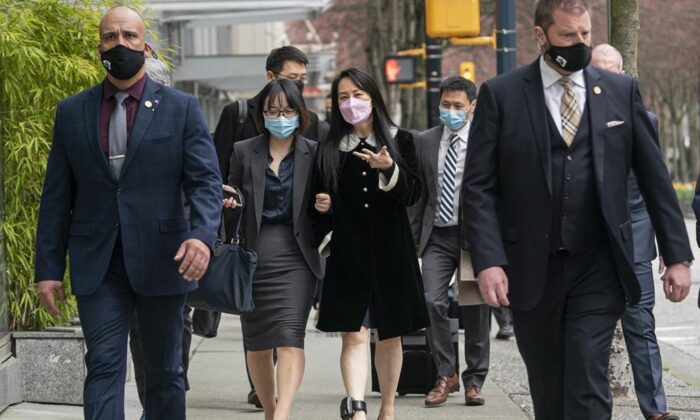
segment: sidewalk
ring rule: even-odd
[[[228,316],[222,320],[219,337],[205,340],[197,337],[193,341],[189,375],[191,388],[188,394],[188,420],[248,419],[262,419],[262,412],[245,403],[245,398],[249,389],[243,360],[240,324],[236,317]],[[325,420],[339,418],[339,404],[344,392],[339,370],[340,338],[309,329],[306,341],[306,373],[293,410],[292,419]],[[453,394],[446,404],[438,408],[424,408],[423,397],[415,395],[397,398],[396,420],[408,419],[443,420],[469,417],[471,419],[506,419],[511,420],[527,418],[516,404],[490,379],[482,390],[488,402],[482,407],[464,407],[463,392]],[[82,420],[82,407],[22,403],[11,407],[0,415],[0,420]],[[138,420],[141,411],[133,382],[127,382],[126,420]],[[367,400],[369,409],[368,418],[376,418],[379,406],[379,394],[368,393]]]
[[[188,420],[218,420],[222,419],[262,420],[262,412],[245,403],[245,398],[249,389],[243,361],[241,332],[238,317],[226,316],[222,321],[219,338],[205,340],[198,337],[193,338],[189,378],[192,388],[188,395]],[[693,283],[690,296],[681,303],[672,303],[664,298],[661,282],[656,281],[656,330],[662,353],[664,382],[669,409],[685,420],[700,420],[700,312],[697,306],[697,292],[700,287],[700,262],[691,267]],[[467,407],[463,405],[463,393],[453,394],[444,407],[424,408],[422,396],[397,397],[396,420],[487,419],[506,419],[513,420],[533,418],[525,369],[514,340],[505,341],[491,340],[490,373],[483,391],[488,403],[482,407]],[[339,368],[340,338],[319,332],[313,328],[313,313],[307,330],[306,349],[306,374],[293,409],[292,420],[326,420],[339,418],[339,402],[343,395]],[[9,408],[0,415],[0,420],[82,420],[82,407],[33,404],[24,403]],[[619,400],[615,401],[613,420],[641,419],[641,415],[635,399]],[[128,382],[126,388],[126,420],[138,420],[141,412],[134,382]],[[378,394],[368,392],[369,420],[377,417],[379,403]],[[695,220],[685,220],[690,237],[694,238]],[[700,259],[700,250],[692,240],[693,254]],[[459,350],[463,353],[463,334]],[[464,358],[462,353],[459,360],[462,367]]]
[[[668,410],[679,416],[683,420],[700,420],[700,362],[698,358],[682,352],[670,345],[660,342],[663,364],[664,364],[663,381],[667,397]],[[525,367],[517,350],[515,341],[505,341],[491,340],[491,360],[490,377],[494,384],[509,396],[512,401],[519,405],[529,418],[534,418]],[[612,419],[617,420],[638,420],[642,418],[636,398],[630,399],[615,399]]]
[[[222,320],[219,337],[212,339],[194,338],[190,368],[191,389],[188,394],[188,420],[246,419],[255,420],[262,419],[262,412],[245,403],[248,385],[244,370],[240,324],[237,317],[227,316]],[[512,420],[532,418],[532,409],[524,366],[518,353],[515,341],[491,340],[491,371],[483,391],[488,403],[482,407],[467,407],[463,405],[463,393],[453,394],[446,404],[438,408],[424,408],[422,396],[397,397],[396,420],[414,419],[429,420],[442,420],[462,418],[479,419],[507,419]],[[306,344],[307,367],[304,380],[293,410],[292,419],[327,420],[336,418],[343,389],[339,371],[340,338],[316,331],[309,323]],[[683,419],[700,419],[700,364],[698,358],[662,342],[664,361],[664,382],[670,408]],[[23,403],[9,408],[0,415],[0,420],[78,420],[83,418],[81,407]],[[641,419],[635,400],[616,400],[613,420]],[[138,420],[141,413],[134,382],[127,382],[126,393],[126,420]],[[378,394],[368,392],[369,419],[374,418],[378,413],[379,399]]]

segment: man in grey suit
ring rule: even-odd
[[[416,148],[421,167],[421,176],[424,187],[419,202],[410,209],[411,224],[418,253],[422,260],[422,272],[426,299],[431,325],[426,331],[438,372],[438,377],[434,388],[425,398],[425,406],[436,406],[445,402],[449,394],[459,390],[459,379],[457,373],[457,356],[451,340],[450,321],[448,317],[448,287],[460,260],[460,246],[464,239],[461,223],[461,209],[459,195],[466,154],[470,120],[476,101],[476,86],[470,81],[460,77],[450,77],[441,83],[440,118],[442,124],[420,134]],[[489,326],[490,312],[487,305],[461,306],[461,315],[465,329],[465,355],[467,367],[461,376],[465,387],[465,404],[470,405],[483,405],[485,401],[480,392],[488,372],[489,358]]]
[[[636,305],[627,302],[621,320],[630,359],[638,402],[645,419],[675,420],[679,417],[666,412],[666,397],[662,381],[662,363],[658,344],[655,333],[655,321],[653,310],[655,301],[654,284],[651,261],[656,257],[656,249],[654,239],[654,231],[634,174],[631,170],[628,182],[628,198],[634,250],[635,272],[641,288],[641,299]],[[609,44],[600,44],[592,50],[591,66],[616,73],[624,74],[622,57],[619,51]],[[658,119],[655,114],[648,112],[650,118],[658,138]],[[660,272],[663,272],[663,259],[660,259]]]

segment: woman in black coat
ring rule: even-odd
[[[332,85],[332,110],[329,136],[320,145],[314,172],[316,230],[319,250],[327,259],[318,325],[321,331],[342,331],[341,369],[347,395],[341,406],[341,418],[346,419],[366,419],[364,393],[368,374],[367,347],[369,340],[368,328],[376,328],[378,336],[375,360],[382,397],[379,420],[393,419],[394,398],[402,365],[401,335],[423,328],[429,324],[420,272],[406,210],[419,196],[421,187],[412,133],[394,126],[376,84],[368,74],[356,69],[349,69],[340,73]]]

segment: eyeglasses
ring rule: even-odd
[[[291,118],[298,115],[298,111],[293,109],[287,108],[289,109],[279,110],[275,109],[263,111],[264,115],[269,118],[278,118],[282,116],[286,117],[287,118]]]
[[[278,77],[281,77],[285,79],[296,82],[296,81],[300,81],[304,84],[308,83],[308,79],[306,75],[302,75],[301,78],[299,75],[295,74],[285,75],[281,73],[276,73]]]

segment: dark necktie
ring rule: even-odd
[[[451,220],[454,212],[454,197],[455,193],[458,153],[458,149],[460,137],[455,133],[449,138],[449,147],[445,157],[444,169],[442,177],[442,185],[440,198],[439,202],[438,213],[440,221],[446,224]]]
[[[121,172],[127,149],[127,117],[126,108],[124,103],[125,99],[129,97],[129,94],[125,92],[117,92],[114,96],[116,104],[113,112],[110,118],[109,127],[109,161],[116,178],[120,177]]]

